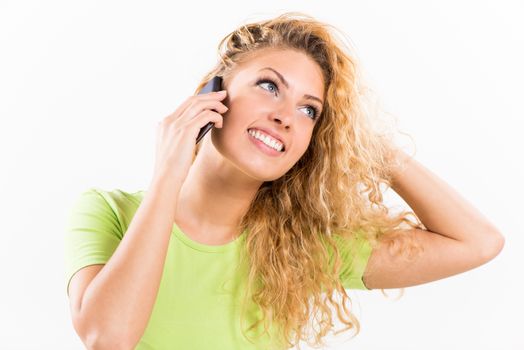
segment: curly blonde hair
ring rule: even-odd
[[[408,257],[420,249],[409,236],[401,237],[394,230],[401,227],[425,228],[414,213],[408,210],[392,216],[384,204],[380,185],[391,186],[391,170],[402,165],[392,154],[393,135],[378,131],[378,114],[373,112],[366,100],[369,91],[363,87],[357,60],[348,53],[352,50],[337,36],[338,29],[299,12],[289,12],[272,19],[242,25],[222,39],[218,46],[219,62],[204,78],[197,88],[195,94],[215,75],[226,76],[243,60],[264,48],[291,49],[306,53],[321,67],[325,81],[325,103],[321,117],[315,125],[307,151],[288,172],[276,180],[263,183],[238,227],[238,233],[248,229],[242,260],[248,262],[248,277],[242,307],[242,315],[246,312],[248,298],[258,306],[262,316],[254,322],[248,330],[254,329],[263,322],[265,332],[276,324],[282,346],[293,347],[303,339],[311,346],[316,347],[325,345],[322,339],[333,327],[330,305],[335,307],[338,319],[347,327],[335,334],[353,328],[359,333],[361,323],[345,305],[350,299],[340,281],[341,262],[337,238],[351,238],[359,231],[373,248],[377,246],[379,238],[389,238],[390,251],[408,252]],[[320,321],[312,343],[308,338],[307,325],[312,318]],[[334,301],[335,292],[343,298],[340,304]],[[407,218],[411,215],[416,219],[415,224]],[[196,149],[193,162],[199,151],[201,142]],[[400,241],[404,242],[401,247],[394,248]]]

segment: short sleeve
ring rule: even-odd
[[[352,238],[345,238],[335,235],[335,241],[337,242],[342,263],[340,275],[341,282],[344,288],[349,289],[371,290],[364,285],[363,276],[372,251],[372,248],[369,242],[365,237],[358,232]]]
[[[64,241],[65,255],[65,272],[66,294],[72,276],[79,270],[86,266],[96,264],[104,264],[108,261],[119,244],[123,236],[117,216],[104,197],[100,194],[98,190],[92,188],[81,193],[74,203],[67,218],[65,237]]]

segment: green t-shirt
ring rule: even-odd
[[[175,223],[173,228],[157,297],[149,322],[141,339],[135,349],[252,349],[271,348],[269,336],[260,337],[256,346],[243,337],[239,322],[240,318],[241,284],[248,277],[235,269],[239,260],[239,249],[245,241],[246,232],[227,244],[215,246],[203,244],[192,240],[181,231]],[[141,191],[130,193],[119,190],[107,191],[97,188],[89,188],[78,197],[69,213],[65,235],[65,275],[66,293],[71,277],[80,269],[89,265],[106,263],[113,254],[126,231],[145,193]],[[341,254],[344,264],[340,277],[344,288],[370,290],[363,284],[362,276],[371,252],[371,247],[366,240],[357,239],[353,242],[340,241]]]

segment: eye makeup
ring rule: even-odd
[[[267,83],[271,84],[276,87],[275,88],[274,93],[278,93],[279,89],[278,83],[277,83],[271,78],[267,76],[262,76],[257,80],[256,85]],[[307,107],[311,108],[313,110],[313,114],[310,118],[314,120],[318,119],[319,112],[318,108],[315,106],[311,105],[307,105]],[[267,91],[272,92],[271,90],[265,89]]]

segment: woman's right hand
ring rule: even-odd
[[[152,182],[160,181],[179,190],[187,177],[193,158],[196,145],[196,139],[201,128],[205,126],[209,122],[213,122],[215,128],[222,128],[223,124],[223,118],[221,114],[225,113],[228,109],[221,101],[227,96],[227,92],[223,90],[225,92],[213,92],[191,96],[187,99],[171,114],[158,123],[157,128],[157,136],[155,166]]]

